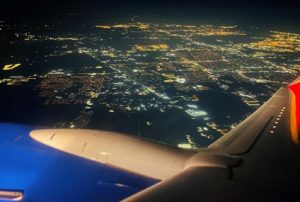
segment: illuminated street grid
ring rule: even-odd
[[[260,32],[258,27],[243,31],[238,26],[212,25],[154,24],[133,21],[125,24],[113,24],[105,23],[86,26],[79,32],[65,33],[59,34],[55,24],[40,26],[41,33],[28,30],[26,26],[19,30],[19,25],[10,25],[4,22],[0,23],[0,34],[10,38],[9,44],[17,46],[33,46],[38,43],[45,47],[41,53],[39,48],[31,49],[30,56],[13,54],[1,57],[7,64],[3,64],[3,71],[10,72],[7,76],[0,74],[0,86],[22,86],[29,83],[34,83],[34,89],[37,97],[42,98],[44,107],[55,105],[79,105],[80,109],[78,115],[72,119],[55,125],[73,128],[84,128],[89,127],[89,121],[94,116],[97,106],[105,108],[108,113],[120,113],[133,114],[155,110],[162,114],[172,110],[182,111],[189,119],[199,124],[193,129],[196,133],[190,134],[188,131],[182,135],[186,141],[171,142],[182,148],[191,148],[202,146],[201,142],[209,143],[224,134],[261,105],[280,87],[286,85],[299,75],[300,69],[300,34],[275,31]],[[223,108],[225,117],[218,118],[209,112],[202,103],[203,99],[214,99],[213,103],[219,104],[223,102],[221,97],[208,98],[201,94],[216,92],[223,95],[233,97],[241,102],[245,109],[242,114],[237,114],[233,120],[232,108]],[[44,72],[35,72],[24,74],[17,71],[26,72],[26,68],[36,69],[35,64],[46,63],[53,58],[69,58],[71,64],[75,63],[71,58],[82,57],[96,61],[92,64],[82,65],[75,69],[64,65],[68,60],[61,64],[51,66]],[[153,127],[153,123],[146,120],[143,124],[147,127]]]

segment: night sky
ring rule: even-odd
[[[39,16],[63,14],[70,12],[100,12],[118,9],[127,9],[132,10],[137,9],[144,10],[159,9],[163,8],[172,9],[203,9],[207,8],[212,9],[223,9],[225,10],[230,8],[241,9],[258,8],[262,10],[275,8],[278,9],[290,10],[295,13],[299,12],[300,8],[300,2],[297,0],[246,0],[248,1],[240,0],[150,0],[146,1],[140,0],[51,0],[0,0],[0,16]]]

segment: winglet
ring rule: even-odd
[[[300,76],[290,84],[289,85],[288,87],[296,84],[300,83]]]
[[[291,93],[290,104],[290,112],[291,116],[290,119],[290,123],[291,137],[293,142],[297,144],[299,143],[299,137],[300,119],[300,78],[299,76],[296,80],[289,85],[288,84],[288,89],[289,89]]]

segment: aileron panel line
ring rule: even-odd
[[[256,140],[269,124],[276,111],[284,102],[287,98],[287,88],[281,88],[277,93],[262,106],[254,113],[232,130],[226,135],[215,142],[208,147],[213,151],[230,154],[232,155],[237,154],[242,154],[248,152],[251,147],[252,147]]]

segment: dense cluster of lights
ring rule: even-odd
[[[177,110],[199,124],[194,129],[195,133],[185,133],[185,142],[180,142],[178,146],[184,148],[194,148],[198,145],[196,140],[200,138],[212,141],[215,134],[223,135],[245,117],[242,115],[240,120],[233,120],[230,115],[225,117],[228,123],[220,123],[206,108],[201,106],[201,102],[207,101],[203,94],[211,92],[221,93],[235,97],[250,109],[249,113],[257,108],[276,90],[295,77],[300,71],[299,63],[300,59],[300,34],[272,31],[266,34],[252,33],[244,31],[237,26],[165,24],[131,22],[122,24],[106,24],[96,25],[91,27],[92,32],[84,34],[48,34],[55,25],[44,25],[45,34],[34,34],[29,31],[15,33],[15,40],[10,43],[27,43],[48,42],[57,43],[54,49],[44,54],[35,51],[36,58],[24,58],[11,56],[12,60],[1,69],[6,72],[13,73],[17,70],[23,70],[41,59],[46,62],[52,58],[73,57],[87,57],[97,62],[95,65],[84,65],[76,70],[62,66],[54,67],[47,73],[25,76],[16,76],[0,77],[0,85],[12,86],[21,85],[35,80],[38,84],[34,87],[39,97],[43,97],[45,107],[67,105],[80,105],[81,109],[77,116],[66,124],[60,124],[73,128],[86,127],[98,106],[104,106],[111,115],[120,112],[131,114],[155,110],[163,113],[173,110]],[[150,128],[154,126],[152,122],[146,120],[145,125]],[[238,43],[231,40],[237,37]]]

